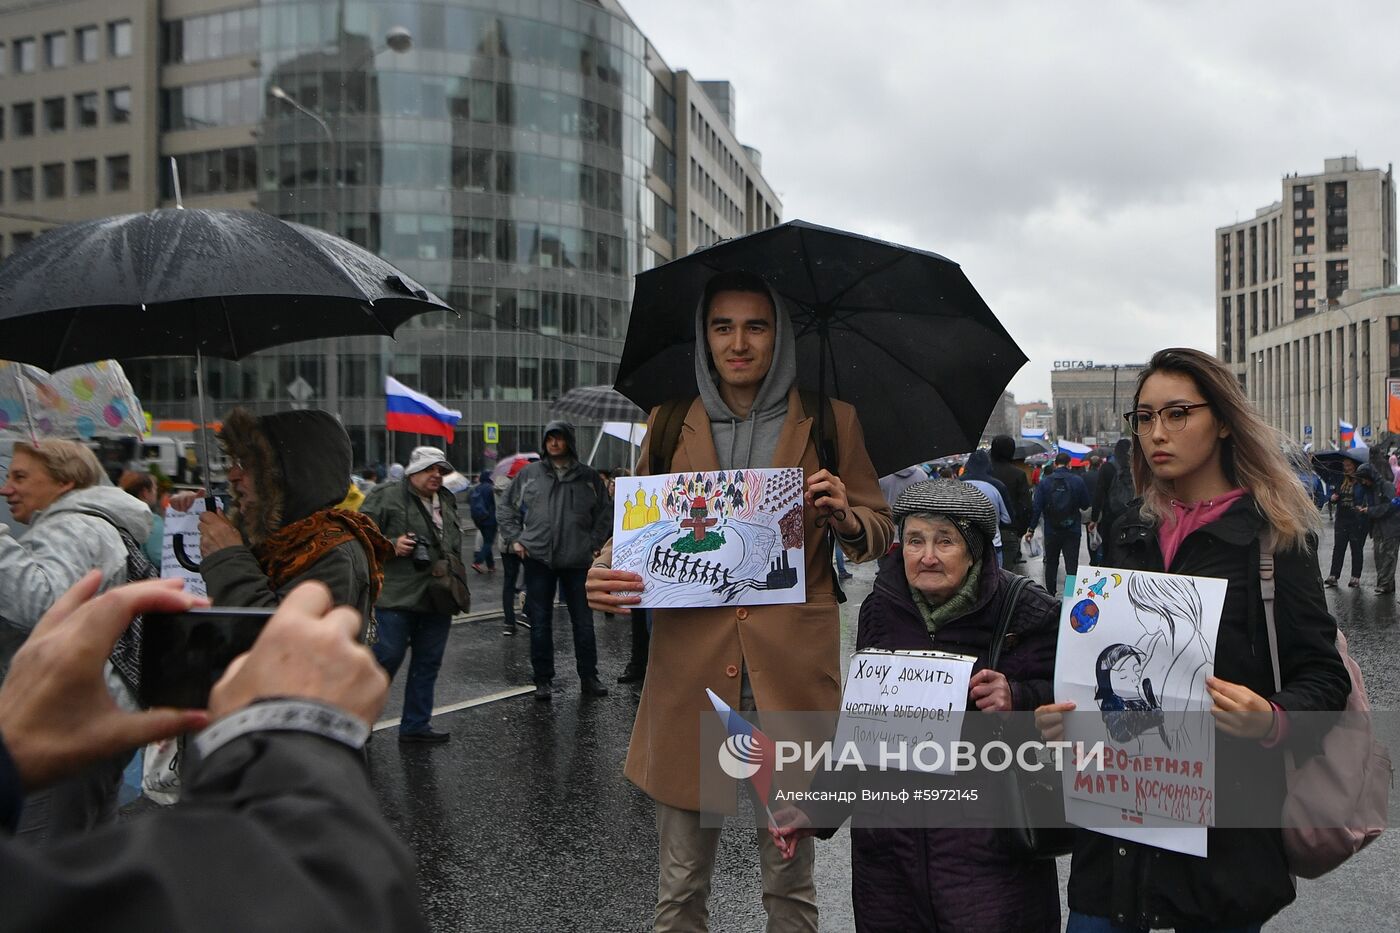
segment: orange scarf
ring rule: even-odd
[[[364,549],[370,565],[370,604],[376,602],[383,583],[383,565],[393,553],[393,546],[380,532],[373,520],[363,514],[326,508],[280,529],[252,550],[262,569],[269,578],[274,589],[280,589],[284,584],[308,571],[324,554],[348,541],[358,542]]]

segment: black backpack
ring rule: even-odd
[[[1107,496],[1105,511],[1112,515],[1123,514],[1136,496],[1130,465],[1126,463],[1120,464],[1114,463],[1115,472]]]
[[[1065,525],[1078,520],[1080,511],[1075,505],[1073,492],[1070,486],[1069,477],[1058,473],[1051,475],[1046,502],[1045,514],[1054,524]]]

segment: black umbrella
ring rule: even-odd
[[[639,422],[646,420],[646,412],[612,387],[604,385],[579,387],[564,393],[550,407],[551,416],[568,417],[589,421]]]
[[[408,318],[426,311],[450,310],[441,300],[375,255],[328,233],[249,210],[168,209],[75,223],[46,232],[0,264],[0,337],[4,357],[52,370],[106,358],[184,355],[239,359],[261,349],[302,340],[351,335],[389,335]]]
[[[644,409],[696,393],[693,364],[696,310],[707,281],[720,271],[746,271],[760,275],[787,301],[796,335],[799,385],[849,402],[857,408],[875,471],[880,475],[948,453],[974,449],[1004,388],[1026,358],[955,263],[938,255],[800,221],[791,222],[719,244],[637,275],[630,326],[615,386]]]
[[[1048,442],[1031,438],[1024,438],[1015,446],[1011,460],[1023,460],[1033,455],[1052,453],[1052,448]]]

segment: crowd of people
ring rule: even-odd
[[[222,676],[205,711],[137,711],[124,670],[132,617],[204,604],[171,582],[131,582],[151,572],[161,492],[136,474],[109,486],[89,450],[69,441],[17,446],[2,493],[28,532],[18,539],[0,529],[0,579],[9,672],[0,688],[0,823],[29,837],[0,840],[0,915],[34,929],[80,928],[100,903],[107,929],[421,929],[411,858],[379,814],[362,765],[364,744],[396,671],[408,660],[399,741],[440,745],[451,737],[432,725],[433,694],[454,614],[467,610],[466,568],[504,575],[503,635],[517,633],[516,578],[523,577],[535,700],[550,701],[555,687],[554,598],[563,597],[581,694],[601,698],[593,611],[631,615],[633,655],[624,676],[642,688],[623,774],[655,803],[658,857],[654,930],[706,930],[718,839],[701,779],[700,724],[714,694],[735,710],[837,712],[841,699],[840,577],[835,561],[878,562],[873,591],[860,605],[856,647],[951,651],[977,658],[967,709],[1034,712],[1045,735],[1056,736],[1070,704],[1053,702],[1060,563],[1074,576],[1086,534],[1090,559],[1110,566],[1229,579],[1209,690],[1222,729],[1253,765],[1220,796],[1279,790],[1286,754],[1314,755],[1307,733],[1288,733],[1289,714],[1342,708],[1349,690],[1318,563],[1319,506],[1231,374],[1209,355],[1181,348],[1157,352],[1136,384],[1125,437],[1110,456],[1076,467],[1065,453],[1038,473],[1024,469],[1008,436],[969,457],[959,477],[932,477],[920,467],[878,478],[854,407],[835,399],[821,420],[798,385],[793,328],[782,297],[758,275],[718,273],[695,308],[695,393],[652,410],[638,468],[647,473],[802,467],[805,603],[638,611],[643,578],[613,567],[611,479],[580,461],[573,425],[553,421],[542,431],[542,457],[507,477],[484,473],[459,501],[443,484],[455,471],[443,450],[425,446],[347,499],[351,446],[330,412],[228,413],[222,433],[231,503],[199,517],[201,570],[213,604],[275,610],[256,646]],[[1257,930],[1294,898],[1277,830],[1210,829],[1207,858],[1076,831],[1068,894],[1070,931]],[[1022,861],[988,829],[852,829],[853,904],[859,930],[1059,930],[1062,919],[1054,863]],[[755,836],[769,930],[817,930],[815,837],[830,837],[847,815],[787,808]],[[1392,592],[1400,513],[1391,478],[1358,463],[1327,494],[1338,516],[1331,584],[1349,547],[1358,578],[1364,533],[1372,533]],[[111,826],[121,768],[137,744],[192,732],[178,806]],[[1277,541],[1280,687],[1258,626],[1257,541]],[[1044,542],[1044,587],[1017,579],[1034,541]],[[193,906],[214,901],[242,906],[217,921]],[[171,507],[188,510],[204,490],[170,497]],[[142,899],[111,898],[116,886],[146,892]],[[1014,638],[992,638],[1003,616]]]

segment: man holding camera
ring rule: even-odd
[[[375,608],[379,641],[373,646],[374,655],[392,679],[411,648],[399,737],[400,743],[446,743],[451,735],[430,729],[434,689],[450,630],[451,612],[443,612],[431,595],[432,565],[451,554],[461,558],[462,535],[452,494],[442,492],[442,478],[454,470],[441,449],[425,446],[414,449],[402,480],[374,488],[360,511],[374,520],[383,534],[394,543],[394,556],[385,564],[384,585]]]

